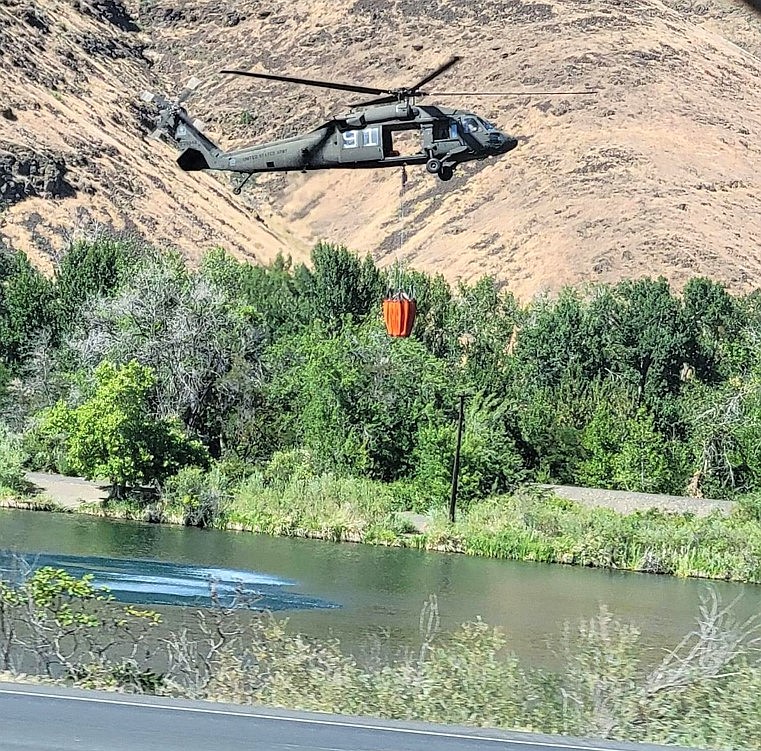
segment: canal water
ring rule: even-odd
[[[431,595],[436,595],[444,632],[478,617],[506,632],[510,649],[529,665],[550,665],[565,625],[595,616],[604,605],[618,618],[637,626],[653,661],[694,627],[700,596],[713,586],[726,604],[740,596],[735,615],[742,619],[761,611],[761,587],[554,565],[510,562],[450,554],[304,540],[296,540],[241,533],[115,521],[76,515],[0,510],[0,569],[14,568],[13,556],[21,553],[31,566],[56,565],[78,574],[93,572],[97,584],[109,587],[118,600],[159,605],[169,624],[181,624],[190,607],[207,606],[210,581],[226,603],[239,594],[289,618],[290,628],[319,638],[338,637],[345,649],[360,656],[378,636],[389,653],[418,643],[421,607]]]

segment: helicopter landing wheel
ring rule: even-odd
[[[426,164],[426,169],[429,173],[434,174],[439,174],[442,168],[442,164],[440,160],[435,158],[430,158]]]
[[[438,174],[440,180],[444,181],[448,181],[452,179],[453,175],[453,167],[444,165],[441,168]]]

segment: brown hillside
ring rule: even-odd
[[[218,244],[249,258],[269,259],[279,250],[303,250],[297,241],[275,221],[265,224],[211,175],[191,177],[173,168],[173,149],[143,138],[146,127],[140,111],[139,93],[154,83],[151,35],[141,32],[135,16],[117,0],[0,0],[0,234],[46,268],[71,236],[96,231],[100,227],[148,236],[165,245],[179,245],[190,257]]]
[[[16,200],[0,219],[0,231],[25,250],[55,248],[82,216],[142,231],[181,246],[190,256],[215,243],[265,260],[284,247],[299,258],[316,238],[339,241],[386,262],[402,256],[421,269],[442,271],[451,280],[493,273],[523,298],[570,283],[662,273],[677,284],[696,274],[707,274],[744,291],[755,286],[761,267],[761,23],[741,1],[483,0],[478,4],[447,0],[303,0],[241,0],[221,5],[210,0],[69,0],[0,0],[1,91],[18,120],[0,119],[0,141],[64,159],[68,171],[61,176],[48,158],[48,186],[60,198]],[[222,146],[232,147],[309,128],[346,108],[342,93],[218,76],[221,67],[241,67],[375,85],[404,85],[433,69],[455,51],[466,59],[435,84],[444,90],[596,88],[597,98],[527,96],[500,100],[471,96],[443,103],[475,109],[521,139],[519,149],[497,160],[463,166],[447,185],[414,168],[401,207],[398,171],[329,172],[258,177],[242,198],[231,195],[226,178],[181,174],[169,146],[143,140],[137,98],[142,87],[175,93],[192,74],[205,82],[188,104]],[[51,30],[21,15],[36,8]]]

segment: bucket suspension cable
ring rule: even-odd
[[[398,249],[388,277],[389,290],[386,298],[383,302],[383,316],[388,334],[393,337],[409,337],[413,328],[416,314],[416,303],[413,289],[411,294],[405,289],[406,283],[405,275],[401,261],[401,253],[405,239],[405,187],[407,180],[406,168],[402,165],[402,182],[399,205],[399,227],[398,231],[399,243]]]
[[[405,165],[402,165],[401,178],[400,198],[399,205],[399,243],[397,257],[397,262],[401,254],[405,239],[405,191],[408,178]]]
[[[407,298],[414,297],[414,292],[405,288],[405,276],[402,262],[404,245],[406,241],[406,206],[405,202],[408,177],[405,164],[401,167],[401,184],[399,196],[398,225],[398,243],[390,277],[390,285],[389,296],[398,298],[403,297]]]

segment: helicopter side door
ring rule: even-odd
[[[350,130],[339,133],[339,162],[343,164],[349,163],[381,160],[383,156],[381,125],[369,125],[362,129]]]

